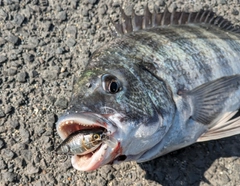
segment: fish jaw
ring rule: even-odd
[[[121,150],[120,143],[118,142],[116,147],[113,149],[107,146],[107,144],[103,144],[98,151],[95,152],[91,157],[90,153],[91,158],[86,157],[88,156],[84,156],[83,158],[78,156],[79,155],[72,156],[71,161],[72,164],[74,168],[80,171],[91,171],[96,169],[113,161],[117,155],[121,153]]]
[[[91,171],[111,162],[121,153],[121,146],[120,142],[112,137],[116,131],[116,127],[113,122],[110,121],[101,115],[93,113],[79,113],[69,114],[67,113],[59,119],[56,125],[57,131],[59,135],[63,140],[67,138],[70,134],[76,131],[84,129],[98,128],[100,127],[106,129],[109,136],[109,140],[111,141],[111,145],[109,145],[103,141],[102,145],[94,151],[84,155],[76,155],[72,156],[71,161],[74,168],[81,171]]]

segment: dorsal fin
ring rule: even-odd
[[[156,13],[155,8],[153,13],[151,13],[147,5],[144,10],[144,15],[136,15],[135,11],[133,9],[132,11],[132,15],[127,16],[122,8],[120,8],[121,12],[121,18],[119,22],[120,23],[114,23],[115,27],[116,30],[118,34],[124,34],[143,29],[151,28],[160,26],[169,25],[179,25],[193,23],[203,23],[213,25],[225,30],[228,31],[240,33],[240,29],[239,26],[234,26],[229,20],[225,19],[221,16],[218,16],[213,12],[209,10],[201,10],[197,12],[180,12],[172,11],[174,12],[170,13],[167,7],[165,8],[164,12],[160,13]]]

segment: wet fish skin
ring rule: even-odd
[[[144,162],[199,141],[204,141],[239,134],[240,120],[238,116],[235,120],[230,119],[236,114],[240,107],[240,35],[233,32],[228,32],[218,27],[203,23],[193,24],[164,26],[126,33],[94,52],[86,69],[74,83],[72,102],[67,114],[59,120],[57,127],[61,129],[61,124],[67,119],[77,120],[73,113],[79,113],[78,118],[85,117],[85,112],[92,116],[87,122],[98,123],[111,132],[111,137],[118,141],[115,148],[100,149],[99,154],[91,158],[87,162],[91,162],[99,156],[99,161],[88,166],[82,161],[81,157],[73,157],[72,161],[75,168],[79,170],[92,170],[110,162],[119,163],[118,157],[126,157],[123,161],[131,161]],[[110,79],[116,81],[117,85],[112,85]],[[104,122],[99,121],[98,117],[104,118]],[[114,92],[110,89],[114,86]]]

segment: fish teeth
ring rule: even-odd
[[[77,121],[73,120],[68,120],[63,122],[59,125],[62,126],[63,126],[75,124],[85,127],[93,127],[93,128],[97,126],[99,126],[92,123],[88,123],[90,124],[86,123],[88,124],[84,123],[81,123]]]
[[[92,127],[94,126],[86,124],[75,122],[72,120],[67,120],[69,121],[65,121],[65,122],[61,124],[64,125],[73,124],[73,123],[77,124],[81,126],[85,126]]]

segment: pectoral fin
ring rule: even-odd
[[[212,140],[218,139],[231,136],[238,134],[240,134],[240,117],[238,112],[236,111],[237,112],[227,113],[223,116],[223,117],[220,122],[218,122],[215,126],[211,128],[205,133],[199,137],[197,141],[200,142]],[[234,116],[238,115],[237,116],[237,117]]]
[[[179,94],[183,96],[189,104],[192,110],[191,117],[194,120],[208,126],[208,131],[199,138],[198,141],[204,141],[226,137],[234,135],[240,133],[240,116],[237,114],[240,107],[240,96],[239,98],[240,90],[240,75],[235,75],[233,76],[223,77],[219,79],[206,83],[190,91],[179,91]]]
[[[235,75],[233,76],[223,77],[219,79],[206,83],[190,91],[185,91],[178,93],[185,97],[190,104],[192,108],[192,119],[201,123],[205,125],[210,125],[217,118],[221,115],[223,110],[227,107],[229,107],[228,102],[229,98],[235,94],[238,89],[239,91],[240,83],[240,75]],[[237,110],[236,108],[233,112]],[[240,106],[240,102],[238,105]],[[234,104],[236,103],[231,103]]]

